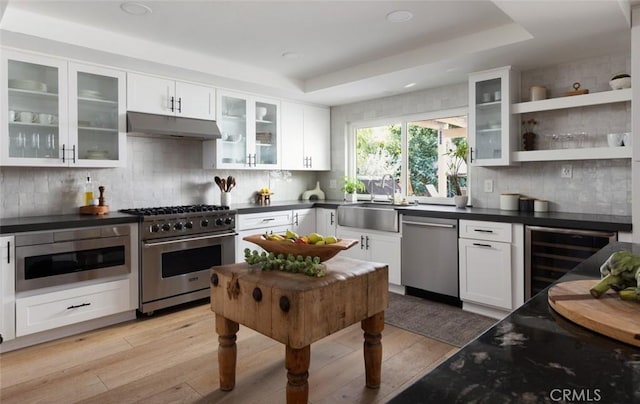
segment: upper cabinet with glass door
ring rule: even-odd
[[[124,72],[71,63],[62,60],[17,52],[5,51],[2,57],[3,65],[1,95],[4,106],[0,116],[3,132],[0,136],[0,164],[18,166],[116,167],[125,165],[126,138],[125,133],[125,99]]]
[[[1,96],[4,107],[1,111],[2,132],[0,136],[0,161],[1,165],[48,166],[65,166],[68,162],[67,158],[72,156],[63,152],[63,147],[71,149],[67,139],[68,134],[67,105],[67,62],[62,60],[8,51],[3,51],[2,60]]]
[[[280,148],[279,127],[279,120],[280,114],[278,101],[250,96],[245,94],[217,91],[218,117],[217,122],[223,138],[217,140],[204,142],[203,151],[203,158],[204,168],[266,169],[279,168],[279,152]]]
[[[511,153],[517,140],[516,122],[511,119],[510,109],[512,100],[517,98],[517,92],[519,88],[519,74],[509,67],[504,67],[475,73],[469,75],[469,123],[468,132],[470,144],[470,163],[479,166],[499,166],[511,164]]]
[[[70,108],[69,115],[70,140],[75,146],[80,166],[90,166],[105,167],[124,166],[126,149],[126,108],[124,104],[126,87],[125,82],[126,73],[95,67],[76,64],[71,63],[69,69]]]

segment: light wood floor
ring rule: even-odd
[[[241,325],[238,335],[238,358],[235,390],[226,393],[219,390],[217,362],[217,335],[214,329],[214,315],[206,303],[171,312],[159,312],[153,317],[140,319],[0,355],[0,400],[3,404],[16,403],[134,403],[284,403],[286,376],[284,365],[284,346]],[[310,403],[365,403],[386,402],[456,351],[454,347],[386,324],[383,334],[382,386],[379,390],[364,388],[363,335],[358,323],[311,345],[310,383]]]

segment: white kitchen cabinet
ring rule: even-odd
[[[11,340],[15,338],[15,245],[13,236],[4,236],[0,238],[0,326],[0,342]]]
[[[459,247],[459,283],[460,297],[463,302],[463,309],[497,318],[502,318],[510,311],[522,304],[524,299],[524,259],[523,228],[521,224],[502,223],[481,221],[460,220]]]
[[[348,249],[340,252],[340,255],[362,260],[387,264],[389,269],[389,284],[401,285],[401,237],[399,233],[380,232],[376,231],[337,226],[336,235],[339,239],[356,239],[359,243]]]
[[[216,115],[216,90],[208,86],[174,80],[166,78],[150,76],[133,73],[127,73],[127,110],[147,113],[177,116],[191,118],[214,120]]]
[[[281,141],[280,136],[280,102],[277,100],[253,96],[246,94],[221,91],[217,91],[217,103],[218,107],[217,122],[222,134],[222,139],[203,142],[203,164],[205,169],[216,168],[239,169],[275,169],[280,168]]]
[[[511,119],[511,101],[517,98],[520,85],[519,74],[508,66],[495,69],[469,74],[469,97],[468,134],[470,149],[469,160],[471,164],[479,166],[503,166],[511,164],[511,154],[517,144],[519,136],[515,119]]]
[[[315,209],[312,208],[308,209],[294,209],[292,212],[292,225],[291,229],[299,235],[301,236],[316,232],[316,218]],[[319,233],[324,236],[325,234]]]
[[[236,230],[238,234],[236,237],[236,253],[235,262],[239,263],[244,261],[244,249],[247,248],[254,250],[263,251],[258,245],[243,240],[243,238],[249,235],[271,233],[284,234],[286,230],[292,228],[293,221],[291,209],[282,211],[277,211],[243,214],[237,215],[236,223],[237,225]]]
[[[124,279],[115,281],[107,282],[30,296],[16,299],[16,336],[18,337],[55,328],[98,318],[131,310],[130,293],[130,279]]]
[[[282,169],[293,170],[330,170],[330,113],[329,109],[288,102],[282,102],[281,106],[282,124],[282,134],[283,142],[286,146],[286,152],[282,156]]]
[[[324,236],[329,235],[336,235],[337,221],[336,223],[337,214],[335,209],[320,208],[316,208],[316,232]]]
[[[120,167],[126,164],[126,141],[125,72],[94,66],[68,62],[64,60],[14,51],[5,51],[2,56],[1,103],[7,107],[1,110],[0,120],[4,135],[0,137],[0,164],[14,166]]]

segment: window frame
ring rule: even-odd
[[[407,148],[408,150],[407,128],[409,123],[418,121],[465,115],[468,117],[468,107],[462,107],[442,110],[374,119],[350,122],[347,124],[346,139],[347,160],[346,175],[352,177],[356,175],[356,132],[358,129],[399,124],[401,131],[401,147],[402,151],[401,160],[401,166],[404,168],[408,167],[408,159]],[[453,198],[444,197],[406,196],[407,184],[406,168],[401,171],[400,181],[402,192],[402,198],[406,198],[409,203],[435,204],[448,205],[454,205]],[[368,201],[372,200],[372,195],[358,193],[358,200],[363,200]],[[467,164],[467,184],[471,184],[471,164]],[[467,185],[467,195],[470,195],[470,187]],[[469,139],[468,128],[467,129],[467,139]]]

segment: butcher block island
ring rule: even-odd
[[[244,263],[211,268],[211,308],[216,318],[216,331],[220,337],[218,355],[221,390],[231,390],[235,387],[236,343],[236,334],[241,324],[286,345],[287,391],[287,403],[306,403],[308,398],[308,372],[310,361],[310,347],[312,343],[360,321],[364,334],[364,362],[367,388],[376,388],[380,386],[382,352],[381,333],[384,327],[384,311],[388,305],[388,265],[338,257],[325,262],[327,274],[321,278],[274,270],[268,271]]]

